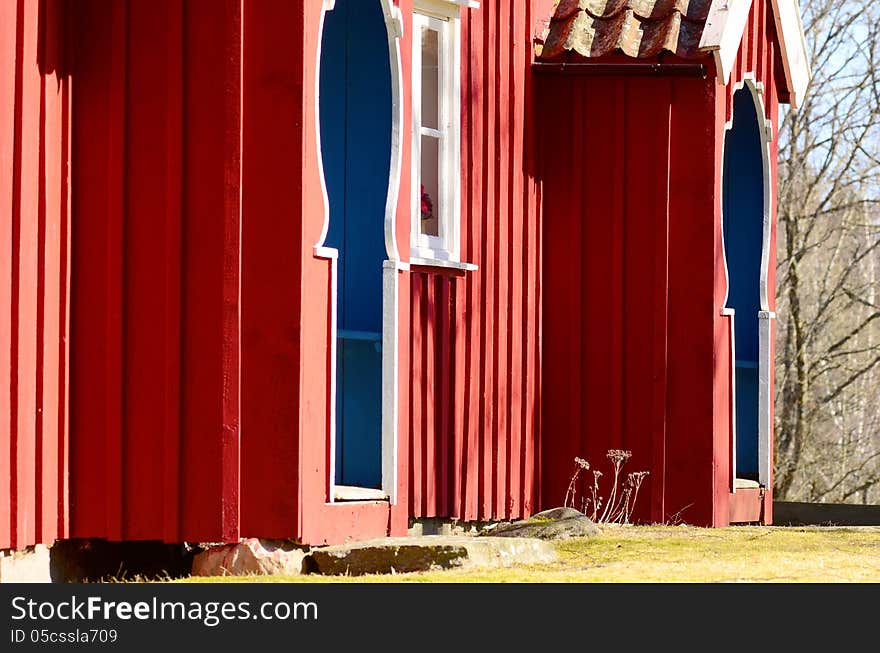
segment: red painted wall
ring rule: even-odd
[[[176,541],[233,541],[242,536],[293,538],[315,543],[404,532],[407,524],[405,499],[392,511],[387,502],[328,505],[329,327],[330,263],[314,253],[324,217],[316,139],[315,88],[321,0],[310,0],[301,6],[286,0],[243,2],[124,0],[108,9],[101,0],[81,3],[74,23],[75,79],[79,80],[74,107],[74,233],[72,431],[72,532],[73,536]],[[408,290],[402,291],[401,313],[408,312]]]
[[[74,20],[74,185],[72,371],[72,536],[116,539],[233,540],[239,535],[239,380],[241,177],[241,9],[239,3],[202,0],[154,2],[79,2]]]
[[[69,193],[70,102],[71,86],[64,35],[67,22],[66,3],[60,0],[11,0],[0,5],[0,481],[0,549],[20,548],[37,543],[49,543],[67,535],[68,347],[70,197]]]
[[[778,108],[774,59],[775,32],[766,1],[756,1],[731,84],[719,87],[710,59],[708,79],[678,78],[543,76],[538,81],[541,171],[544,188],[542,453],[543,504],[561,504],[578,455],[605,473],[602,488],[610,488],[607,449],[631,449],[633,456],[626,471],[650,470],[642,487],[636,518],[647,521],[677,521],[722,527],[729,521],[731,409],[729,324],[721,315],[726,289],[721,232],[722,146],[734,85],[749,70],[766,85],[768,117],[777,120]]]
[[[538,477],[541,428],[539,397],[541,370],[541,190],[537,182],[533,82],[531,67],[533,39],[551,13],[549,3],[487,1],[475,10],[464,11],[462,22],[462,259],[480,266],[478,271],[451,274],[413,267],[412,279],[411,404],[410,511],[414,517],[448,516],[467,520],[518,517],[532,513],[538,504]]]
[[[396,272],[399,289],[399,433],[397,502],[329,503],[331,261],[315,252],[325,217],[317,143],[316,86],[321,0],[208,1],[82,0],[67,18],[62,0],[19,0],[0,9],[0,166],[0,265],[0,370],[0,416],[1,477],[11,479],[0,497],[0,549],[67,536],[66,424],[70,412],[71,536],[216,542],[246,536],[293,538],[315,544],[405,532],[409,517],[447,516],[465,520],[517,517],[560,502],[576,454],[597,460],[610,445],[634,449],[632,468],[651,468],[643,516],[722,524],[729,481],[729,335],[720,314],[720,156],[727,91],[710,80],[593,80],[532,77],[532,41],[550,14],[552,0],[517,3],[486,1],[463,13],[462,254],[478,271],[454,273],[418,268]],[[409,260],[410,133],[404,126],[396,236],[402,262]],[[739,66],[767,80],[769,116],[777,119],[775,54],[752,37]],[[411,1],[400,0],[405,32],[401,40],[403,125],[409,125]],[[773,36],[762,0],[749,32]],[[66,372],[69,312],[72,374]]]

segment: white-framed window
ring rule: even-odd
[[[417,0],[414,7],[413,66],[413,139],[412,258],[426,261],[458,262],[460,255],[460,196],[461,174],[460,131],[461,100],[460,85],[460,3],[435,0]]]

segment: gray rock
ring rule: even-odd
[[[213,547],[196,555],[193,561],[192,576],[263,575],[279,574],[292,575],[304,574],[307,552],[295,545],[283,542],[262,541],[256,538],[249,538],[239,543]]]
[[[532,564],[553,562],[556,558],[555,548],[548,543],[531,539],[517,540],[460,536],[424,536],[414,537],[387,538],[313,549],[310,554],[313,563],[319,573],[327,575],[355,575],[386,573],[402,573],[457,568],[476,568],[505,567],[514,564]]]
[[[570,507],[560,507],[550,509],[537,513],[530,518],[534,520],[559,520],[586,517],[582,512]]]
[[[499,525],[485,534],[497,537],[520,538],[537,538],[543,540],[553,540],[599,536],[601,532],[596,524],[588,517],[576,509],[560,507],[540,512],[527,519]]]

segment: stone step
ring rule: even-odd
[[[537,564],[554,562],[557,556],[555,547],[548,542],[527,538],[511,538],[452,536],[408,537],[384,538],[314,549],[309,554],[312,562],[318,573],[326,575],[353,575],[403,573],[456,568],[482,568],[505,567],[515,564]]]

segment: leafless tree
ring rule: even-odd
[[[781,127],[778,205],[779,222],[777,288],[778,302],[776,424],[776,497],[791,500],[880,503],[880,253],[880,4],[872,0],[801,0],[814,80],[801,109],[785,113]]]

